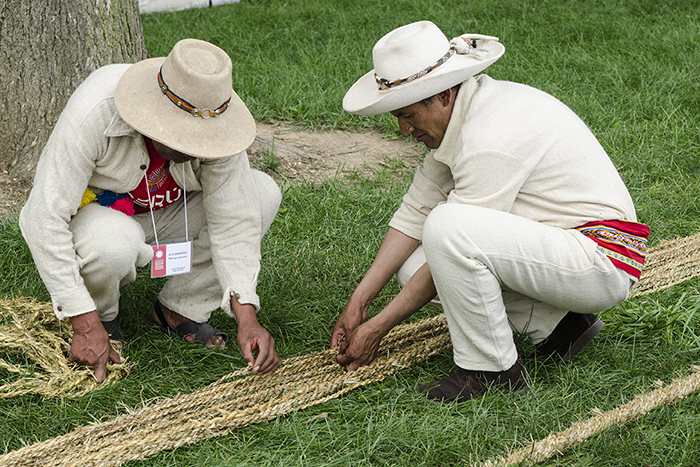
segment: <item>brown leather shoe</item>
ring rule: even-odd
[[[551,359],[562,365],[567,362],[575,355],[581,351],[600,331],[604,327],[605,323],[592,314],[585,314],[568,312],[555,328],[551,335],[543,342],[535,346],[537,357],[544,360]]]
[[[452,401],[463,402],[482,395],[489,389],[510,390],[520,389],[527,393],[526,370],[519,356],[516,362],[510,369],[500,372],[473,371],[457,368],[454,374],[444,377],[437,381],[422,385],[417,389],[416,393],[425,393],[428,398],[436,402],[448,402]]]

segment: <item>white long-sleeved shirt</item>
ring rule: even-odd
[[[612,162],[589,128],[572,110],[551,95],[525,85],[495,80],[484,74],[464,82],[458,94],[445,135],[439,147],[428,154],[423,165],[416,171],[413,182],[389,225],[413,238],[421,240],[424,220],[433,208],[445,202],[470,204],[510,213],[560,228],[573,228],[594,220],[621,219],[636,221],[634,205],[627,189]]]
[[[95,310],[95,305],[82,280],[68,224],[80,206],[83,194],[87,188],[126,193],[136,188],[143,178],[143,163],[147,166],[150,159],[142,136],[126,124],[118,114],[114,101],[114,93],[119,79],[130,65],[120,64],[102,67],[90,75],[71,97],[60,117],[38,162],[32,191],[20,215],[20,225],[41,276],[51,296],[54,310],[59,319],[74,316]],[[236,292],[240,303],[253,304],[258,310],[259,304],[256,288],[260,264],[261,217],[259,196],[250,173],[249,162],[245,151],[237,155],[213,160],[198,159],[185,163],[185,185],[188,191],[203,191],[214,266],[224,295],[221,306],[231,317],[230,296]],[[172,175],[179,186],[183,186],[182,170],[173,170]]]

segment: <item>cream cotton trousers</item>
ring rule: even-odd
[[[94,202],[79,210],[69,223],[82,278],[96,305],[98,315],[102,321],[111,321],[117,317],[119,309],[120,286],[135,280],[137,276],[137,267],[148,265],[154,253],[150,244],[155,241],[151,216],[148,212],[130,217]],[[187,192],[187,221],[190,238],[193,242],[193,265],[191,273],[171,276],[159,294],[159,299],[163,305],[196,322],[207,322],[211,314],[222,302],[223,291],[213,265],[202,192]],[[185,216],[184,201],[182,198],[174,204],[162,209],[153,211],[159,244],[185,239]],[[273,222],[281,201],[281,190],[270,176],[252,169],[251,174],[259,191],[261,202],[261,235],[265,234]]]
[[[535,345],[548,337],[567,312],[595,313],[609,308],[627,299],[633,277],[615,267],[608,258],[598,251],[594,242],[575,230],[557,228],[504,212],[463,204],[449,203],[440,205],[430,212],[424,227],[422,243],[396,274],[401,287],[427,259],[438,294],[433,303],[444,308],[453,345],[454,361],[460,367],[467,370],[504,371],[514,364],[518,356],[513,337],[513,331],[529,335]]]

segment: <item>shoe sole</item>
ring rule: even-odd
[[[598,319],[571,345],[569,350],[561,357],[560,365],[567,363],[574,356],[584,349],[583,348],[602,330],[605,324],[602,320]]]

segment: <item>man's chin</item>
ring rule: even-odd
[[[439,147],[439,143],[437,144],[426,134],[422,134],[420,135],[413,138],[415,138],[417,142],[422,143],[429,149],[436,149]]]
[[[417,142],[425,144],[428,148],[430,148],[429,141],[428,143],[426,135],[419,135],[421,136],[415,137],[415,139]]]

